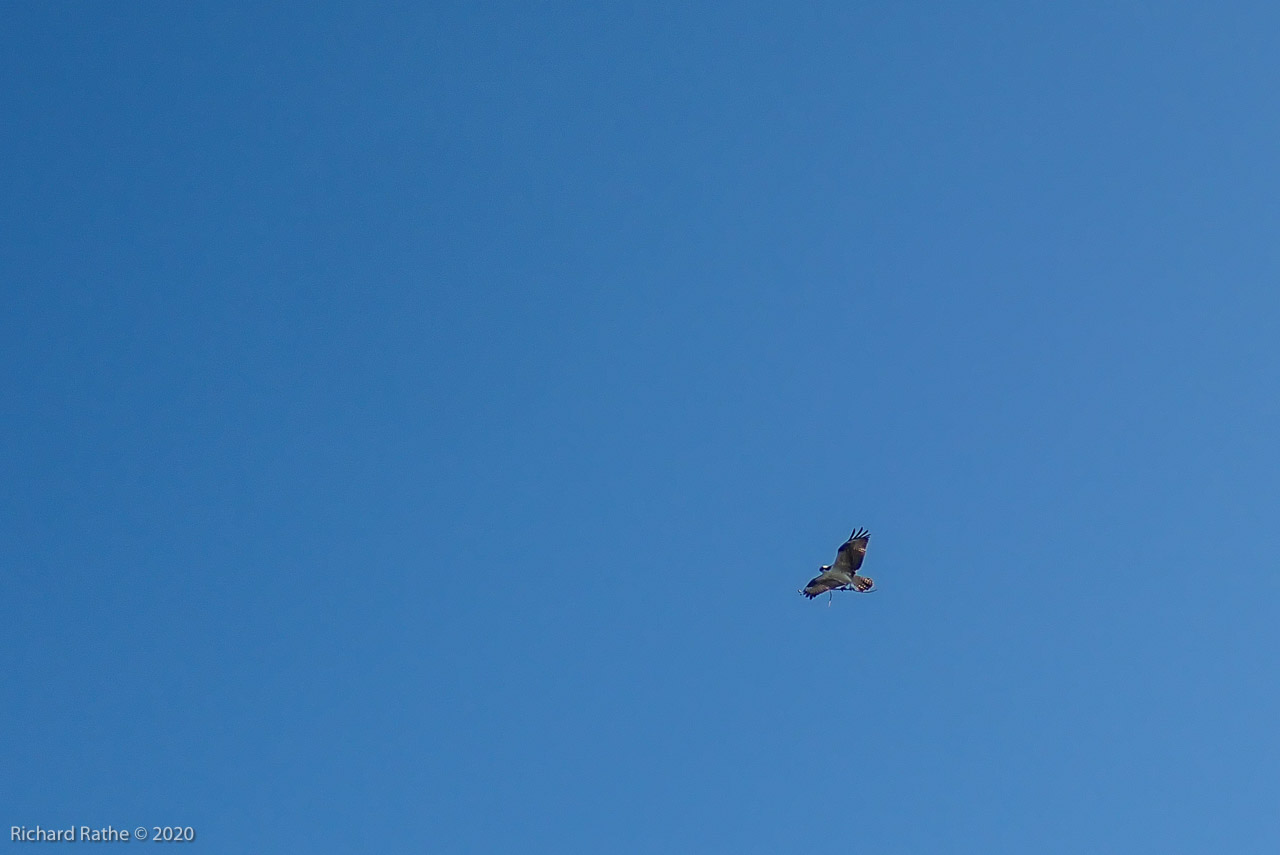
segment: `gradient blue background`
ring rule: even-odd
[[[1275,853],[1280,846],[1280,765],[1276,545],[1280,460],[1280,9],[1272,3],[458,4],[5,3],[0,9],[0,240],[2,431],[0,827],[18,826],[191,824],[202,852]],[[857,524],[873,530],[866,568],[882,592],[808,603],[795,592]]]

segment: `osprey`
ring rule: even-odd
[[[809,582],[800,592],[811,599],[823,593],[838,590],[853,590],[859,592],[870,592],[874,590],[874,581],[869,577],[857,575],[857,571],[863,563],[869,540],[869,531],[855,529],[848,540],[840,546],[834,564],[819,566],[820,574]]]

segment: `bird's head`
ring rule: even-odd
[[[831,565],[821,565],[818,569],[818,574],[824,573],[831,569]]]

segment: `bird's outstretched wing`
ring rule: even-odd
[[[838,573],[833,570],[827,571],[812,579],[800,593],[811,599],[829,591],[842,588],[851,583],[851,577],[842,573]]]
[[[864,529],[855,529],[848,540],[839,548],[835,562],[832,566],[833,570],[845,572],[852,576],[861,566],[864,560],[869,540],[869,532]]]

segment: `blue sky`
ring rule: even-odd
[[[0,826],[191,825],[208,852],[1274,853],[1280,845],[1275,535],[1280,500],[1279,291],[1280,12],[1270,3],[987,3],[957,4],[5,4],[0,11],[0,232],[2,432]],[[873,531],[866,567],[881,592],[808,603],[795,592],[856,525]]]

